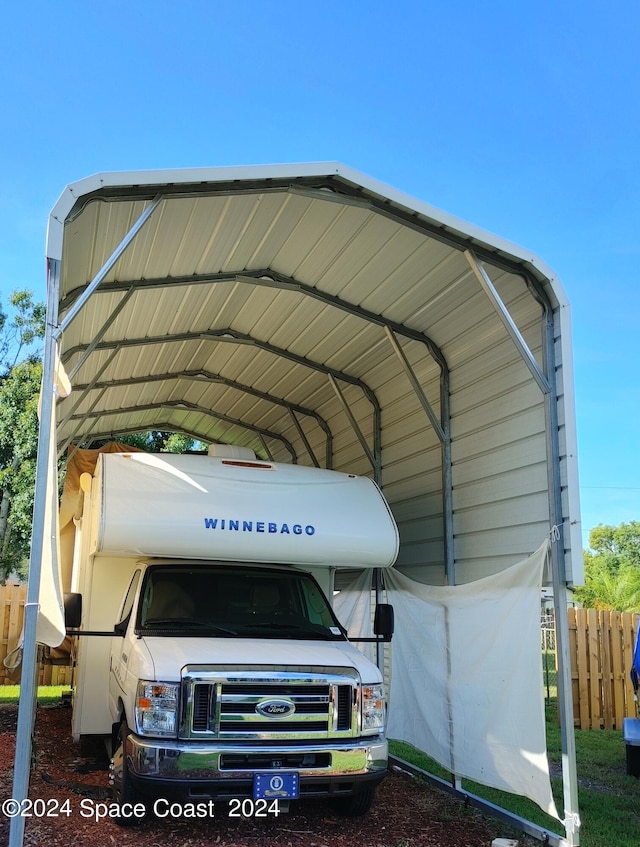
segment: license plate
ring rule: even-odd
[[[299,796],[299,773],[272,773],[259,773],[254,775],[253,799],[297,799]]]

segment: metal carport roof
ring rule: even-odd
[[[204,440],[251,446],[258,456],[371,474],[382,486],[401,527],[402,549],[399,566],[425,582],[467,581],[506,566],[537,546],[551,525],[564,523],[567,572],[572,580],[571,548],[579,550],[567,303],[557,279],[536,257],[338,164],[100,174],[68,186],[50,218],[47,255],[53,267],[60,267],[59,311],[62,360],[75,386],[71,397],[59,404],[58,447],[155,427],[185,432]]]
[[[426,583],[468,582],[512,564],[535,549],[554,526],[561,542],[554,544],[554,584],[561,604],[566,583],[581,582],[581,566],[569,316],[567,300],[553,272],[532,254],[337,163],[99,174],[68,185],[50,216],[47,244],[49,283],[48,336],[57,343],[74,392],[57,403],[57,447],[60,456],[71,445],[152,428],[185,432],[203,441],[250,446],[260,457],[311,464],[373,476],[383,489],[400,527],[401,549],[398,568]]]

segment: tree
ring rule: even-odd
[[[26,290],[16,290],[9,296],[9,303],[13,310],[13,314],[10,321],[0,302],[0,369],[5,377],[17,363],[22,354],[38,357],[38,352],[32,349],[35,342],[44,337],[45,317],[45,307],[43,303],[33,301],[33,292]]]
[[[27,360],[13,367],[0,386],[0,576],[5,577],[13,571],[24,577],[29,550],[34,491],[38,428],[37,407],[42,370],[40,361]]]
[[[182,453],[194,451],[200,452],[206,450],[206,445],[185,434],[153,430],[145,432],[130,433],[117,439],[132,447],[149,452],[157,453],[161,452],[174,453]],[[104,439],[92,442],[90,446],[96,448],[104,445],[111,439]]]
[[[32,291],[14,291],[8,300],[13,313],[9,317],[0,306],[0,577],[4,578],[12,571],[24,574],[29,550],[37,444],[37,404],[42,371],[39,353],[34,347],[35,343],[44,336],[44,304],[34,302]]]
[[[640,611],[640,522],[633,521],[616,526],[600,525],[591,530],[589,536],[590,549],[584,552],[585,586],[575,590],[576,599],[586,607],[592,608],[636,612]]]
[[[596,554],[606,560],[609,566],[615,570],[624,564],[632,564],[640,569],[640,521],[631,521],[617,526],[599,525],[590,531],[589,538],[589,546]]]

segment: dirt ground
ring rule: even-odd
[[[290,813],[263,817],[229,817],[229,806],[215,803],[214,816],[203,819],[172,818],[152,819],[135,828],[121,828],[106,816],[110,797],[106,754],[100,746],[88,749],[73,743],[70,734],[70,709],[65,706],[38,707],[36,719],[30,794],[32,816],[26,820],[24,845],[112,847],[116,845],[143,847],[230,847],[419,847],[487,847],[497,834],[496,826],[445,793],[419,783],[402,773],[391,772],[379,788],[375,804],[367,817],[352,819],[337,816],[327,803],[310,801],[293,804]],[[11,797],[17,706],[2,706],[0,710],[0,803]],[[10,805],[0,813],[0,846],[8,843]]]

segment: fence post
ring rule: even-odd
[[[624,664],[623,665],[624,647],[622,624],[622,613],[617,611],[611,611],[610,616],[611,656],[611,688],[613,703],[613,728],[622,729],[625,713]]]

